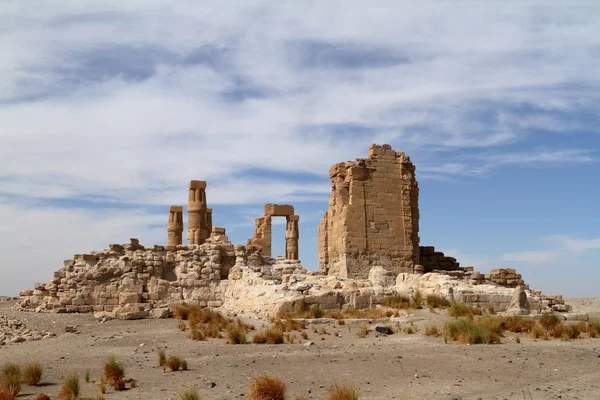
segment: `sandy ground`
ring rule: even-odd
[[[127,377],[135,378],[140,385],[136,388],[121,392],[107,391],[106,399],[175,399],[179,391],[191,386],[198,386],[202,399],[233,399],[246,397],[248,381],[253,377],[265,373],[277,376],[288,383],[289,398],[304,394],[310,399],[325,399],[326,390],[337,382],[351,383],[359,388],[363,400],[408,399],[600,399],[600,339],[581,339],[568,342],[556,341],[537,341],[522,335],[520,344],[515,343],[514,334],[509,334],[499,345],[471,345],[445,344],[441,338],[425,337],[422,333],[425,326],[433,322],[439,323],[448,317],[423,310],[406,315],[405,320],[414,322],[421,330],[415,334],[395,334],[390,336],[358,338],[356,326],[331,324],[324,326],[331,335],[317,335],[308,329],[312,347],[298,343],[278,345],[228,345],[223,338],[197,342],[186,339],[186,333],[178,330],[176,320],[109,321],[101,323],[90,315],[21,313],[10,309],[11,303],[0,303],[0,314],[23,320],[29,328],[56,332],[57,338],[0,346],[0,361],[38,361],[46,366],[45,386],[40,388],[24,387],[20,399],[41,392],[56,394],[62,377],[68,372],[90,370],[92,382],[100,377],[104,360],[113,353],[125,364]],[[187,359],[191,370],[183,372],[165,372],[157,364],[156,350],[160,347],[166,348],[167,352]],[[593,312],[600,312],[600,299],[570,300],[576,309],[587,306]],[[99,394],[96,384],[83,384],[83,395]],[[79,333],[65,333],[65,325],[79,325]],[[253,321],[259,328],[262,322]]]

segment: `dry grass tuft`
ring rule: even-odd
[[[199,400],[200,398],[199,394],[198,389],[194,388],[189,388],[179,393],[179,400]]]
[[[104,365],[104,378],[107,383],[112,386],[116,390],[123,390],[125,387],[124,379],[125,375],[125,369],[122,364],[117,361],[116,357],[110,356]]]
[[[23,379],[28,385],[32,386],[36,386],[40,384],[43,373],[44,368],[41,364],[36,362],[37,363],[30,363],[26,365],[23,371]]]
[[[336,384],[328,393],[327,400],[359,400],[359,394],[358,390],[354,387],[348,385],[340,384]]]
[[[176,306],[173,311],[173,314],[176,319],[185,320],[187,320],[189,316],[189,309],[188,305],[184,303],[184,304]]]
[[[57,400],[77,400],[80,391],[79,376],[78,372],[69,372],[65,377],[62,382],[61,388],[57,396]]]
[[[266,375],[264,375],[253,379],[249,384],[248,400],[285,400],[285,396],[287,385],[280,379]]]
[[[157,350],[158,356],[158,362],[159,366],[163,366],[166,365],[166,353],[165,349],[160,348]]]
[[[447,310],[449,316],[456,317],[471,317],[475,315],[482,315],[482,309],[463,304],[455,302],[454,301]]]
[[[444,334],[445,340],[449,340],[465,344],[489,344],[500,343],[499,325],[494,321],[486,320],[482,319],[474,321],[463,319],[458,319],[454,321],[447,322],[444,327]]]
[[[245,330],[238,325],[237,325],[232,324],[227,327],[227,336],[230,344],[246,344],[247,342],[246,334]]]
[[[19,364],[10,362],[6,362],[3,366],[0,372],[0,394],[5,398],[10,399],[14,399],[18,394],[21,390],[21,369]]]
[[[180,357],[176,356],[173,356],[169,357],[166,363],[166,366],[172,371],[178,371],[181,369],[183,360]],[[187,361],[186,363],[186,368],[187,366]]]
[[[427,327],[424,332],[424,335],[427,336],[433,336],[437,337],[441,336],[442,332],[439,330],[437,326],[433,325],[428,327]]]
[[[586,328],[587,333],[590,338],[594,338],[599,335],[600,335],[600,320],[590,320]]]
[[[32,399],[34,400],[51,400],[51,399],[48,395],[44,393],[39,393],[41,394],[35,395],[37,396]]]
[[[410,298],[406,296],[400,295],[392,295],[390,296],[386,296],[383,300],[383,304],[389,307],[399,309],[406,309],[410,308]]]
[[[451,306],[451,302],[445,297],[440,295],[427,295],[425,300],[426,304],[429,308],[447,308]]]

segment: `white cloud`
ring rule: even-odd
[[[527,252],[523,252],[507,253],[502,256],[502,260],[506,262],[534,263],[542,263],[554,260],[561,254],[556,252],[550,251],[529,251]]]
[[[47,259],[71,256],[71,252],[104,245],[104,238],[146,232],[156,216],[115,211],[111,214],[46,206],[23,215],[18,204],[42,199],[95,201],[114,204],[161,205],[185,203],[187,182],[192,179],[208,180],[210,204],[252,204],[276,201],[284,202],[325,201],[330,188],[327,172],[331,164],[365,155],[368,143],[390,143],[398,150],[406,150],[417,164],[419,178],[449,180],[478,175],[509,164],[540,165],[596,161],[597,154],[560,141],[541,149],[531,137],[538,130],[563,135],[583,127],[576,113],[598,110],[600,77],[592,66],[598,64],[600,39],[599,10],[595,5],[565,5],[561,2],[527,3],[444,4],[437,2],[399,5],[394,1],[382,1],[376,6],[354,2],[343,7],[331,2],[260,2],[230,1],[227,6],[164,1],[101,1],[63,0],[59,5],[42,2],[33,7],[22,2],[4,2],[0,14],[0,205],[11,224],[2,228],[3,264],[14,266],[31,243],[43,243],[40,253],[26,263],[39,266]],[[41,227],[30,241],[23,227],[35,224],[31,215],[36,215]],[[596,241],[566,243],[573,249],[596,247]]]
[[[560,247],[566,252],[572,252],[579,253],[596,250],[600,250],[600,238],[579,238],[568,236],[555,235],[548,238],[551,241],[555,243]]]

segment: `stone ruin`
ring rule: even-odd
[[[272,238],[272,217],[286,217],[286,232],[285,236],[286,242],[286,253],[285,258],[292,260],[298,260],[298,244],[299,234],[298,223],[300,219],[294,212],[294,207],[290,205],[266,204],[264,207],[264,216],[255,219],[256,224],[254,237],[248,240],[248,245],[261,246],[263,255],[269,257],[271,256]]]
[[[381,304],[386,296],[420,291],[424,294],[438,294],[458,302],[520,314],[570,310],[560,296],[549,296],[530,290],[514,269],[498,269],[482,275],[471,267],[461,267],[455,258],[449,257],[429,246],[420,246],[419,231],[418,185],[415,176],[415,167],[404,153],[395,151],[388,145],[370,145],[368,158],[336,164],[329,170],[332,186],[328,209],[318,228],[319,271],[308,271],[302,267],[298,257],[299,219],[291,205],[265,204],[264,216],[256,219],[255,235],[244,245],[235,245],[228,240],[225,228],[213,226],[212,209],[207,207],[206,181],[191,181],[189,187],[187,244],[182,243],[184,225],[182,205],[170,207],[167,225],[167,244],[144,247],[134,238],[127,244],[111,244],[107,250],[76,255],[57,271],[49,283],[36,283],[34,289],[21,291],[19,307],[26,310],[60,312],[90,312],[120,318],[167,317],[172,305],[189,302],[234,313],[248,312],[263,316],[272,316],[301,302],[306,305],[319,304],[324,310],[338,310],[345,307],[368,308]],[[273,217],[286,217],[286,249],[284,257],[272,258],[271,231]]]

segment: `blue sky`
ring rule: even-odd
[[[460,2],[229,2],[227,7],[215,3],[155,1],[63,1],[59,3],[4,1],[0,13],[0,263],[2,270],[0,294],[13,295],[37,281],[48,281],[66,258],[137,237],[146,245],[165,242],[168,206],[186,203],[189,180],[208,180],[207,200],[214,209],[214,225],[224,226],[234,243],[244,243],[253,234],[253,222],[266,202],[294,204],[301,217],[300,257],[307,269],[317,268],[316,227],[328,204],[330,164],[365,156],[370,143],[388,143],[412,157],[421,189],[421,243],[434,246],[483,271],[504,267],[517,267],[531,287],[565,295],[600,296],[600,176],[600,8],[590,2]],[[283,254],[283,224],[275,226],[274,253]]]

